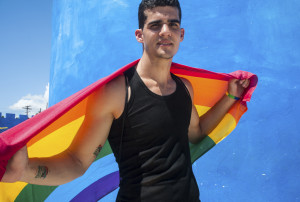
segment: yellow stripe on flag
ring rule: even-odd
[[[195,105],[197,111],[199,116],[201,116],[207,112],[211,107],[203,106],[199,105]]]
[[[30,158],[35,157],[47,157],[55,155],[60,153],[67,149],[70,145],[72,141],[80,127],[85,117],[86,116],[81,116],[81,117],[62,127],[56,130],[42,139],[35,143],[31,146],[28,149],[29,156]]]
[[[228,113],[227,113],[220,123],[218,125],[209,135],[210,138],[217,144],[230,134],[234,129],[236,126],[236,122],[232,115]]]
[[[216,144],[223,140],[228,134],[233,131],[236,126],[236,121],[234,117],[229,113],[228,112],[225,116],[215,129],[208,135]],[[199,115],[200,116],[201,116],[207,112],[210,108],[205,106],[195,105],[197,111]]]
[[[15,200],[20,193],[27,184],[27,183],[24,182],[8,183],[1,182],[0,185],[0,201],[2,202],[15,201]]]

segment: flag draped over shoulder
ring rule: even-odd
[[[85,117],[86,105],[89,98],[96,90],[128,69],[136,65],[139,59],[123,67],[109,76],[101,79],[73,95],[60,102],[39,114],[16,126],[0,134],[0,180],[4,174],[6,166],[8,161],[16,152],[27,144],[29,157],[49,157],[60,153],[68,148],[81,125]],[[109,193],[118,187],[119,180],[118,167],[115,162],[109,144],[106,143],[101,152],[86,173],[81,177],[69,183],[59,186],[45,186],[31,185],[23,182],[11,183],[0,183],[0,201],[51,201],[57,199],[68,201],[96,201]],[[227,89],[228,81],[233,78],[244,79],[250,79],[250,85],[245,91],[241,100],[235,103],[216,128],[202,141],[196,145],[190,144],[191,160],[193,162],[214,146],[225,138],[236,126],[241,117],[247,110],[246,101],[250,101],[251,96],[257,84],[257,76],[251,73],[242,71],[237,71],[229,74],[217,73],[173,63],[172,62],[171,72],[190,81],[194,90],[194,103],[200,116],[210,109],[225,93]]]

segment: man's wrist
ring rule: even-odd
[[[240,100],[240,97],[237,97],[227,92],[226,93],[226,94],[228,97],[237,101],[238,100]]]

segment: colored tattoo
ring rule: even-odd
[[[44,166],[38,166],[37,174],[36,174],[35,178],[41,178],[45,179],[48,173],[48,167]]]
[[[95,158],[97,157],[100,152],[102,148],[102,147],[103,146],[99,145],[96,150],[95,150],[93,154]]]

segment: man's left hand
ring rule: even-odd
[[[240,97],[239,98],[243,95],[244,90],[249,86],[250,80],[248,79],[241,80],[237,79],[233,79],[229,81],[228,86],[228,93],[236,97]]]

